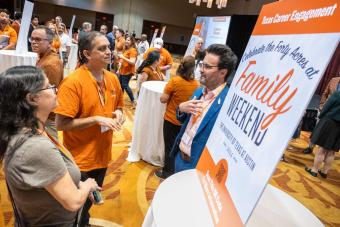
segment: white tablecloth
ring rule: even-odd
[[[134,125],[131,146],[127,160],[131,162],[136,162],[141,159],[155,166],[164,166],[164,152],[163,129],[163,118],[166,107],[166,105],[160,102],[160,97],[163,92],[166,82],[160,81],[148,81],[143,83],[140,92],[135,113]]]
[[[78,46],[77,44],[72,43],[70,47],[70,54],[69,54],[67,67],[69,71],[70,72],[71,72],[76,69],[77,64],[77,60]]]
[[[14,51],[16,50],[0,50],[0,73],[1,73],[12,67],[17,66],[28,65],[35,66],[37,61],[37,54],[32,52],[28,52],[19,54]]]
[[[189,226],[202,227],[214,227],[210,213],[196,170],[188,170],[173,175],[162,182],[156,192],[151,205],[144,220],[143,227],[185,227]],[[324,226],[313,214],[300,203],[286,193],[268,184],[246,226],[249,227],[265,227],[269,226],[282,227],[306,227],[317,227]]]

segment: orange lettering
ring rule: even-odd
[[[256,64],[256,61],[249,61],[245,69],[242,73],[236,84],[236,87],[242,79],[243,81],[240,90],[244,92],[245,94],[249,94],[262,103],[265,104],[273,110],[270,114],[265,117],[261,125],[262,130],[268,127],[276,117],[288,111],[292,106],[286,107],[290,101],[295,95],[298,89],[296,88],[290,92],[290,86],[287,84],[294,74],[294,70],[292,68],[280,81],[280,75],[278,74],[274,80],[270,82],[270,78],[264,76],[256,75],[254,71],[247,74],[248,69],[249,70],[250,66]],[[289,93],[290,93],[287,98],[283,98]],[[276,86],[274,85],[278,82]]]

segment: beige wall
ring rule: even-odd
[[[125,30],[136,31],[137,36],[139,36],[142,30],[143,20],[149,20],[159,22],[168,25],[164,38],[165,42],[181,44],[180,39],[181,34],[185,35],[189,33],[189,37],[193,27],[196,15],[209,15],[213,16],[218,15],[227,15],[238,14],[253,15],[258,14],[263,4],[275,1],[276,0],[229,0],[227,8],[220,10],[215,7],[207,9],[205,3],[201,3],[200,7],[188,3],[188,0],[37,0],[35,1],[46,3],[100,12],[112,14],[114,15],[114,23]],[[96,14],[90,12],[85,15],[79,12],[76,22],[81,22],[86,20],[91,22],[95,20],[94,15]],[[46,13],[48,15],[66,15],[66,11],[60,10],[56,9],[50,9],[36,10],[39,12]],[[38,3],[37,7],[43,4]],[[90,17],[94,17],[91,21]]]
[[[61,6],[56,6],[49,4],[44,3],[36,2],[34,6],[34,14],[39,15],[40,20],[42,21],[46,21],[58,15],[62,17],[63,18],[63,22],[69,27],[71,23],[73,13],[74,14],[76,15],[75,27],[80,27],[82,23],[82,22],[86,21],[90,22],[94,24],[95,22],[95,14],[97,14],[93,11],[88,11],[77,9],[72,8],[68,8]]]

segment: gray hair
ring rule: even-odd
[[[34,30],[36,30],[40,29],[45,31],[47,40],[50,42],[52,42],[55,35],[53,31],[46,26],[42,25],[37,26]]]
[[[84,22],[82,25],[82,28],[85,29],[91,29],[92,28],[92,24],[88,22]]]

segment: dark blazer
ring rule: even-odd
[[[229,89],[230,87],[226,86],[216,98],[210,107],[208,111],[204,117],[193,139],[191,150],[191,156],[189,162],[182,159],[181,156],[179,146],[180,143],[191,116],[191,114],[179,113],[178,108],[177,109],[177,119],[182,123],[183,123],[180,131],[176,139],[171,152],[170,155],[175,158],[175,172],[191,169],[195,168],[201,155],[204,148],[214,125],[219,112],[222,106]],[[192,97],[197,97],[195,98],[200,99],[203,93],[203,88],[198,88],[194,93]]]

